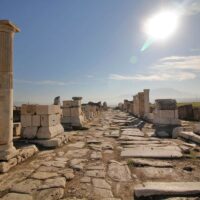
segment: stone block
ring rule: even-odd
[[[36,127],[37,125],[38,127],[42,124],[41,123],[40,115],[33,115],[32,118],[32,126]]]
[[[154,117],[153,123],[155,124],[168,125],[180,125],[181,124],[180,120],[176,119],[171,118],[173,119],[165,118]]]
[[[62,123],[71,123],[71,117],[69,116],[70,117],[63,116],[61,120]]]
[[[51,126],[49,127],[54,126],[60,123],[60,116],[55,114],[51,114],[53,115],[41,115],[41,126],[46,127],[47,126]]]
[[[21,109],[21,114],[24,115],[32,115],[36,114],[36,107],[37,105],[22,104]]]
[[[21,123],[13,123],[13,136],[20,136],[21,134]]]
[[[60,114],[62,113],[61,109],[59,105],[37,105],[36,108],[36,113],[39,115],[45,115],[56,114]]]
[[[63,102],[63,107],[64,107],[68,108],[72,106],[73,100],[66,100],[64,101]]]
[[[77,117],[81,115],[82,113],[81,107],[74,107],[72,108],[71,109],[71,115],[72,117],[75,116],[73,117],[77,116]]]
[[[69,108],[63,108],[63,116],[68,117],[72,116],[71,115],[71,109]]]
[[[21,123],[22,127],[31,127],[32,125],[32,119],[31,115],[21,115]]]
[[[24,138],[31,139],[35,138],[38,130],[38,127],[25,127],[22,132],[22,137]]]
[[[163,118],[174,118],[178,119],[178,110],[155,110],[155,112],[154,112],[158,117]]]
[[[64,132],[64,129],[60,127],[62,126],[59,124],[58,125],[49,127],[40,127],[37,133],[36,137],[39,139],[49,139],[54,137],[59,134]]]
[[[76,127],[80,127],[83,126],[84,120],[84,116],[80,116],[78,117],[71,117],[71,122],[72,126]]]
[[[72,102],[72,106],[75,107],[81,107],[81,101],[79,100],[75,100]]]
[[[161,110],[176,110],[177,106],[176,105],[176,100],[172,99],[159,99],[155,100],[155,103],[156,109]]]

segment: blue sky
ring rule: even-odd
[[[200,1],[190,0],[181,1],[143,0],[56,0],[20,0],[16,1],[8,0],[1,0],[0,9],[0,18],[10,20],[20,28],[22,32],[15,34],[14,53],[14,87],[15,101],[45,103],[50,103],[54,97],[60,95],[62,99],[71,99],[72,96],[83,96],[85,102],[92,100],[96,101],[101,100],[106,100],[111,104],[121,101],[126,97],[132,100],[132,95],[145,88],[149,88],[153,91],[167,91],[166,97],[190,97],[193,98],[200,97],[200,45]],[[181,16],[179,28],[174,35],[163,42],[153,43],[145,52],[139,51],[147,38],[143,30],[144,21],[150,16],[160,10],[170,7],[176,8],[179,5],[184,5],[185,13]],[[178,91],[171,96],[169,90]],[[159,96],[159,92],[155,94]]]

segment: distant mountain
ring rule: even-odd
[[[175,99],[180,102],[184,102],[199,101],[200,99],[200,95],[198,96],[195,94],[187,92],[180,91],[172,88],[157,88],[159,89],[154,89],[150,91],[150,100],[153,101],[156,99],[162,98],[160,99],[167,98],[171,98]]]

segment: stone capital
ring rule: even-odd
[[[20,32],[20,29],[14,24],[8,20],[0,20],[0,32]]]
[[[73,100],[82,100],[82,97],[72,97]]]

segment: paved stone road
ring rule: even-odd
[[[200,148],[196,145],[187,143],[180,140],[164,139],[154,138],[152,125],[116,110],[110,110],[103,113],[90,124],[89,130],[69,132],[69,143],[58,149],[41,151],[32,158],[21,164],[13,168],[10,172],[0,175],[0,199],[7,200],[54,200],[58,199],[73,200],[85,200],[83,199],[96,200],[100,199],[109,200],[129,200],[143,197],[148,198],[153,195],[160,195],[154,199],[165,199],[161,195],[184,196],[186,192],[188,196],[194,196],[190,198],[174,198],[177,199],[195,199],[200,193],[200,160],[198,159]],[[166,191],[166,185],[173,181],[174,187],[170,187],[170,191]],[[192,188],[182,187],[186,181]],[[178,193],[174,189],[176,187],[182,192]],[[180,182],[178,186],[176,182]]]

